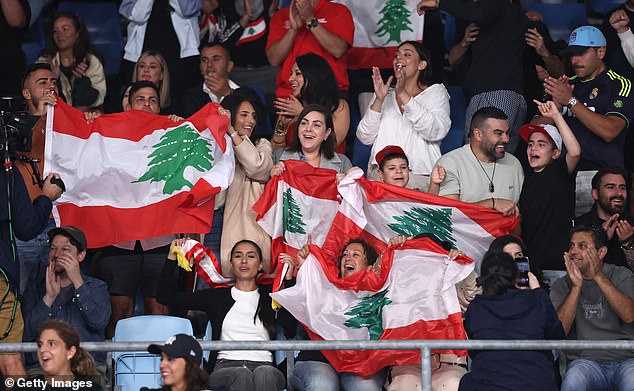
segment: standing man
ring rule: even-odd
[[[494,209],[506,215],[519,215],[519,210],[517,204],[521,193],[524,176],[521,165],[515,157],[506,151],[506,147],[509,141],[509,125],[507,115],[501,110],[494,107],[485,107],[480,109],[473,115],[470,126],[470,133],[469,143],[458,149],[451,151],[439,159],[437,165],[444,168],[446,173],[446,179],[441,183],[439,195]]]
[[[610,166],[624,167],[623,148],[626,134],[623,130],[627,128],[634,113],[634,103],[631,97],[632,82],[606,67],[604,60],[606,52],[606,39],[597,28],[590,26],[582,26],[572,32],[569,39],[569,47],[564,51],[569,54],[576,76],[568,80],[565,76],[558,79],[547,77],[544,83],[545,90],[559,106],[564,107],[564,117],[581,145],[581,154],[576,181],[576,216],[586,213],[592,206],[590,187],[591,179],[599,169]],[[537,117],[531,123],[553,123],[548,118]]]
[[[594,204],[589,212],[575,219],[575,226],[591,226],[603,229],[607,236],[607,253],[604,259],[606,263],[633,268],[634,264],[634,220],[626,210],[628,196],[626,174],[623,169],[616,167],[608,167],[600,169],[592,179],[592,189],[591,194]]]
[[[229,51],[220,44],[211,44],[207,43],[201,49],[199,68],[203,79],[202,88],[198,87],[192,88],[186,91],[183,97],[183,114],[186,118],[192,115],[206,104],[210,102],[220,103],[222,99],[240,86],[229,79],[229,73],[232,71],[234,64],[230,57]]]
[[[28,65],[22,84],[22,94],[28,105],[29,114],[33,122],[31,152],[21,153],[29,159],[15,161],[16,166],[25,180],[25,185],[32,201],[44,193],[35,179],[40,179],[44,168],[45,129],[47,106],[56,104],[58,92],[57,80],[54,76],[48,63]],[[26,242],[16,238],[16,242],[21,266],[19,293],[22,295],[28,285],[38,283],[43,280],[45,269],[48,263],[49,246],[47,233],[56,225],[51,215],[44,230],[31,240]],[[37,168],[38,175],[35,175],[35,168]]]
[[[464,124],[469,124],[474,113],[482,107],[493,106],[500,108],[506,114],[510,128],[510,140],[507,147],[508,153],[514,153],[519,141],[519,127],[525,123],[527,106],[523,94],[524,90],[523,57],[528,20],[521,8],[515,1],[503,0],[493,0],[466,2],[462,0],[421,0],[418,4],[418,11],[420,15],[426,10],[436,8],[450,12],[455,17],[476,25],[479,29],[477,37],[471,44],[471,63],[465,82],[466,97],[469,101]],[[465,128],[465,142],[470,129]]]
[[[601,229],[582,227],[575,227],[572,232],[568,251],[564,254],[567,276],[561,278],[554,283],[550,292],[550,296],[568,339],[587,340],[634,340],[634,275],[626,268],[604,263],[604,258],[607,252],[605,233]],[[602,389],[634,390],[634,357],[631,351],[621,350],[600,351],[596,350],[566,351],[567,359],[572,360],[563,379],[561,391],[595,390]]]
[[[28,28],[31,15],[31,9],[27,0],[0,0],[0,35],[2,38],[0,41],[0,51],[3,55],[0,59],[0,96],[11,95],[18,95],[21,87],[19,83],[24,72],[27,62],[26,57],[21,46],[26,32]]]
[[[292,67],[297,57],[309,53],[314,53],[324,58],[329,63],[335,74],[340,90],[347,91],[349,86],[346,55],[349,48],[353,44],[354,32],[354,25],[352,16],[348,8],[343,5],[326,0],[293,0],[289,7],[280,10],[274,14],[271,20],[266,52],[269,63],[274,66],[280,66],[276,82],[276,97],[288,97],[292,92],[289,81]]]

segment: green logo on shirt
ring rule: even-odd
[[[618,108],[622,108],[623,107],[623,103],[622,101],[617,99],[618,100],[615,100],[613,104],[614,106],[614,107]]]

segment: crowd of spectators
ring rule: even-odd
[[[92,45],[86,24],[73,12],[56,12],[51,18],[50,43],[33,64],[26,65],[18,47],[31,15],[25,0],[1,0],[0,30],[7,39],[0,65],[0,93],[22,95],[33,120],[33,150],[15,166],[26,185],[17,187],[34,205],[19,205],[27,223],[15,230],[21,270],[2,261],[3,276],[21,303],[9,318],[0,312],[0,329],[17,315],[22,321],[5,341],[38,341],[38,356],[0,355],[0,370],[5,376],[62,374],[76,377],[105,375],[105,354],[94,352],[92,360],[78,343],[112,338],[117,321],[133,315],[136,300],[147,314],[180,314],[188,310],[202,311],[211,322],[214,340],[274,340],[276,327],[295,330],[294,319],[277,318],[271,309],[270,287],[258,285],[257,274],[270,271],[272,256],[294,268],[307,256],[301,250],[297,258],[271,253],[271,239],[256,222],[252,207],[271,177],[283,173],[286,160],[298,160],[343,174],[353,168],[353,137],[372,149],[368,161],[354,161],[365,169],[368,178],[473,204],[521,219],[515,233],[495,239],[483,260],[477,259],[476,272],[456,286],[468,334],[471,339],[634,339],[634,204],[629,196],[634,169],[634,137],[628,134],[634,114],[631,78],[634,74],[633,0],[606,14],[602,24],[578,26],[564,43],[554,43],[540,14],[525,11],[517,0],[420,0],[410,12],[421,16],[441,9],[457,18],[454,44],[443,59],[432,58],[425,42],[443,38],[431,35],[395,44],[391,70],[369,66],[374,92],[367,108],[354,120],[356,92],[351,90],[346,58],[354,43],[355,15],[345,5],[327,0],[294,0],[282,7],[277,0],[123,0],[118,9],[128,28],[120,77],[107,82],[102,55]],[[231,186],[216,196],[213,226],[201,241],[217,255],[226,275],[236,278],[234,288],[210,289],[200,282],[195,293],[183,292],[171,248],[184,242],[171,235],[115,244],[103,249],[88,249],[85,234],[74,226],[55,227],[50,203],[61,195],[55,185],[38,177],[43,169],[47,105],[55,105],[60,98],[83,112],[88,122],[109,111],[144,111],[179,122],[212,101],[223,105],[218,113],[230,116],[229,134],[237,163]],[[582,390],[614,386],[634,388],[634,354],[624,351],[568,351],[555,366],[551,351],[510,352],[471,352],[472,366],[455,355],[434,356],[433,389],[472,390],[501,388]],[[420,367],[393,366],[366,378],[350,373],[337,373],[324,356],[302,353],[292,378],[295,389],[406,390],[421,386]],[[220,351],[206,364],[211,376],[198,372],[190,383],[204,382],[212,388],[282,390],[286,384],[269,351]],[[442,154],[440,145],[451,129],[451,98],[445,84],[458,79],[467,99],[464,145]],[[379,255],[364,241],[352,241],[341,251],[341,278],[372,266]],[[168,344],[150,347],[167,369],[176,358],[193,367],[201,366],[200,349],[184,337],[174,336],[195,353],[189,358]],[[516,257],[530,263],[528,287],[518,286]],[[51,354],[69,353],[59,368],[51,368]],[[48,353],[48,344],[60,339],[63,353]],[[449,74],[431,75],[440,60]],[[76,369],[74,356],[88,364],[88,371]],[[0,254],[9,259],[10,246],[2,247]],[[2,241],[8,243],[10,232],[2,229]],[[162,374],[166,387],[176,381]]]

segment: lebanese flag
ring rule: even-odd
[[[287,252],[293,256],[307,241],[309,233],[313,244],[321,246],[324,242],[337,212],[339,205],[336,181],[336,171],[331,169],[315,168],[305,162],[297,160],[285,160],[284,164],[286,168],[281,175],[272,177],[266,186],[264,192],[257,202],[253,205],[253,209],[257,214],[256,220],[272,238],[272,246],[271,269],[272,273],[276,272],[278,254]]]
[[[244,29],[243,33],[240,38],[236,44],[236,46],[242,44],[259,39],[266,34],[266,23],[263,17],[261,17],[256,20],[247,24]]]
[[[427,237],[405,241],[403,245],[388,248],[383,255],[380,276],[371,270],[365,270],[343,279],[338,277],[338,267],[317,246],[311,245],[311,252],[297,274],[296,285],[270,295],[278,302],[306,327],[311,339],[344,340],[466,340],[455,285],[469,275],[474,269],[473,260],[462,256],[453,261],[449,260],[447,251]],[[420,364],[420,351],[393,351],[379,350],[333,351],[321,351],[337,371],[354,372],[363,376],[368,376],[387,366]],[[443,350],[438,352],[466,356],[466,351]]]
[[[91,124],[87,124],[83,113],[60,101],[55,107],[49,106],[47,118],[44,172],[59,172],[68,189],[55,204],[53,214],[58,226],[75,225],[86,233],[89,247],[94,248],[131,240],[136,240],[178,233],[205,233],[210,232],[215,195],[230,184],[234,170],[233,148],[227,148],[228,138],[226,131],[229,119],[225,116],[217,114],[218,104],[210,103],[186,120],[174,123],[166,117],[138,110],[100,116]]]
[[[375,66],[382,68],[392,68],[392,60],[399,44],[405,41],[422,41],[424,22],[424,17],[417,14],[416,9],[418,0],[337,0],[336,2],[343,4],[349,9],[353,17],[355,28],[353,46],[348,52],[348,69],[363,69]]]
[[[353,170],[341,180],[338,190],[342,197],[342,202],[323,247],[324,251],[332,258],[338,257],[344,245],[351,239],[361,237],[368,241],[379,253],[383,251],[391,238],[398,235],[413,237],[426,233],[433,234],[441,240],[462,251],[472,259],[479,261],[495,238],[512,231],[520,222],[517,216],[504,216],[495,210],[410,189],[403,188],[364,178],[362,170]]]

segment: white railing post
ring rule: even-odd
[[[430,348],[423,344],[423,348],[421,348],[421,361],[422,383],[423,391],[432,391],[432,380],[431,357],[431,352]]]

